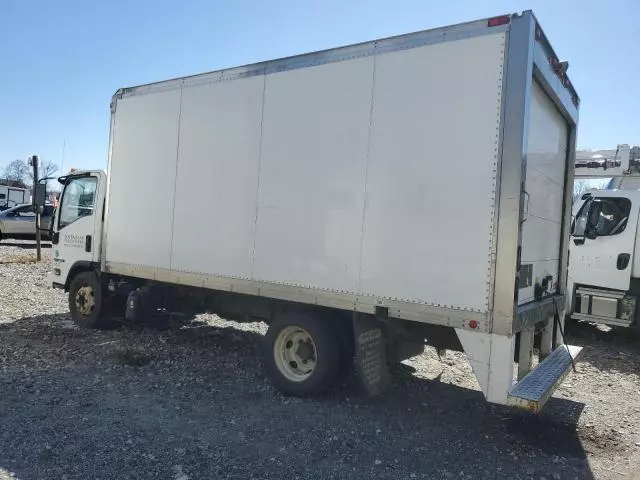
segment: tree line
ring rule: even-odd
[[[30,188],[33,184],[33,171],[32,167],[28,165],[28,161],[17,159],[11,162],[5,167],[0,183],[20,188]],[[58,170],[58,166],[50,160],[40,159],[39,170],[38,174],[40,178],[50,177],[56,174]]]

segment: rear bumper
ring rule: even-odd
[[[561,317],[565,306],[565,296],[561,294],[550,296],[539,301],[523,305],[516,309],[516,315],[513,324],[513,334],[532,327],[537,323],[545,321],[553,317],[557,312]]]

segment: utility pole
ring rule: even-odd
[[[63,141],[62,151],[61,164],[60,169],[60,173],[61,175],[63,171],[64,172],[65,151],[66,149],[66,137]]]
[[[41,261],[41,244],[40,221],[40,206],[36,203],[38,203],[36,196],[36,191],[38,183],[38,175],[39,159],[37,155],[33,155],[30,159],[30,163],[33,169],[33,199],[32,204],[33,204],[36,216],[35,218],[36,238],[36,248],[37,250],[36,261],[39,262]]]

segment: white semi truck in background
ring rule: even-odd
[[[608,179],[604,189],[585,192],[577,200],[573,208],[572,240],[570,246],[567,309],[568,315],[575,320],[605,324],[611,326],[640,328],[639,308],[640,284],[640,247],[638,227],[640,199],[640,147],[621,144],[614,150],[582,151],[576,152],[576,162],[590,163],[595,166],[590,170],[576,168],[576,180]]]
[[[119,90],[112,99],[108,171],[76,172],[60,179],[63,189],[53,228],[53,285],[68,291],[72,318],[83,327],[102,327],[109,319],[108,311],[119,307],[128,319],[162,308],[213,312],[234,320],[260,319],[270,325],[264,340],[264,364],[268,377],[284,394],[307,395],[324,391],[353,360],[363,384],[374,393],[387,384],[390,365],[422,352],[426,344],[465,351],[487,401],[538,411],[570,369],[581,348],[564,344],[562,328],[579,98],[566,74],[567,62],[560,62],[532,13],[523,12],[272,61]],[[532,370],[534,338],[539,339],[541,363]],[[455,193],[442,177],[456,178]]]

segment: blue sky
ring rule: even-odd
[[[640,0],[615,0],[607,2],[592,0],[455,0],[441,1],[419,0],[374,1],[354,0],[295,1],[221,0],[0,0],[0,172],[9,161],[36,153],[59,164],[65,140],[65,168],[106,168],[110,97],[117,88],[285,56],[532,8],[561,59],[570,61],[569,74],[582,99],[578,143],[582,148],[614,148],[617,143],[640,144],[640,64],[638,57]]]

